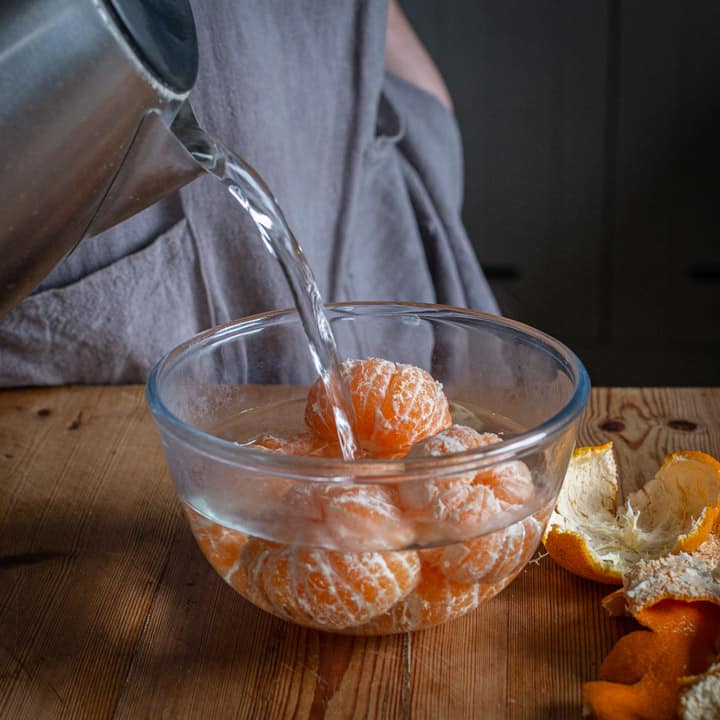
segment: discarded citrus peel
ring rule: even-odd
[[[720,635],[720,606],[705,601],[693,602],[664,600],[645,610],[642,622],[650,629],[633,632],[620,638],[602,664],[600,670],[601,681],[585,683],[583,691],[583,702],[597,720],[627,720],[632,717],[647,720],[670,720],[676,717],[680,688],[678,678],[703,672],[714,658],[716,638]]]
[[[698,675],[682,677],[679,681],[680,691],[678,714],[681,720],[700,720],[704,718],[715,718],[720,717],[720,661],[713,663],[704,673]]]
[[[558,500],[543,537],[543,542],[549,555],[559,564],[573,573],[592,580],[619,585],[638,561],[696,549],[711,533],[720,516],[720,463],[709,455],[696,451],[676,452],[666,457],[656,475],[640,490],[629,494],[623,506],[618,506],[618,472],[610,442],[600,446],[579,448],[574,452]]]
[[[720,708],[720,676],[708,666],[718,659],[720,635],[720,584],[712,577],[720,556],[720,539],[711,535],[694,553],[681,553],[638,563],[624,580],[624,587],[603,600],[603,606],[612,614],[628,613],[649,630],[636,631],[622,637],[607,656],[600,669],[601,681],[584,684],[583,700],[587,711],[599,720],[612,720],[624,718],[644,718],[648,720],[681,717],[685,720],[719,717],[706,709]]]
[[[601,603],[610,615],[628,614],[643,622],[643,612],[660,600],[671,599],[689,602],[706,601],[720,605],[720,582],[714,578],[713,573],[720,559],[720,538],[713,534],[693,553],[682,553],[669,555],[652,560],[640,560],[626,576],[622,588],[605,597]]]

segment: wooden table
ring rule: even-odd
[[[417,634],[368,639],[335,636],[293,627],[255,609],[221,581],[200,554],[181,514],[140,387],[85,387],[0,392],[0,718],[174,718],[579,718],[582,682],[594,678],[605,654],[630,624],[606,616],[598,604],[608,588],[575,578],[540,554],[505,593],[460,620]],[[628,490],[653,474],[665,452],[696,448],[720,457],[720,389],[596,389],[582,422],[579,443],[591,445],[613,439]]]

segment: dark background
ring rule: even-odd
[[[569,344],[584,361],[595,385],[720,385],[720,33],[720,2],[713,0],[405,0],[403,8],[438,65],[450,89],[463,137],[466,163],[464,221],[505,315],[532,324]]]

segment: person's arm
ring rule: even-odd
[[[389,3],[385,53],[385,68],[405,80],[418,86],[433,95],[452,112],[452,102],[447,88],[437,68],[415,33],[396,0],[390,0]]]

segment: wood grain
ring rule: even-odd
[[[151,432],[140,390],[86,388],[51,391],[35,390],[2,394],[0,421],[2,484],[0,491],[0,556],[3,568],[0,573],[0,714],[5,718],[110,717],[120,694],[178,528],[179,516],[156,439]]]
[[[601,660],[629,623],[607,618],[598,605],[607,588],[571,576],[540,554],[503,594],[462,619],[426,632],[382,638],[355,638],[318,633],[288,625],[253,608],[222,582],[201,556],[182,518],[140,388],[63,388],[0,392],[0,719],[33,718],[441,718],[579,718],[582,682],[596,677]],[[664,454],[679,449],[700,449],[720,457],[720,389],[597,389],[580,424],[580,444],[614,441],[626,490],[638,487],[653,474]]]

